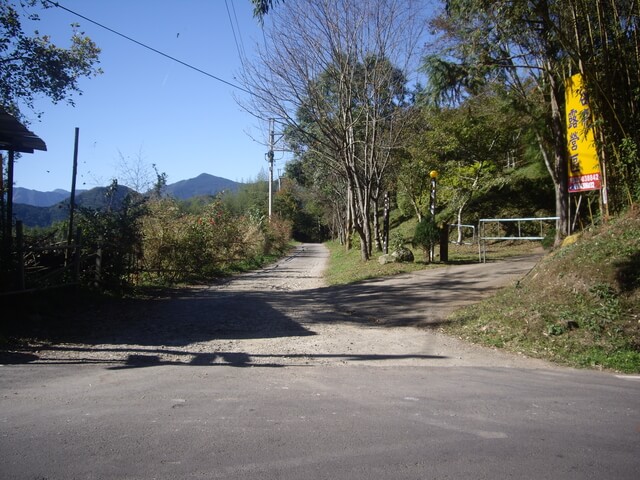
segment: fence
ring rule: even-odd
[[[474,225],[458,224],[448,224],[449,232],[449,242],[455,244],[462,244],[471,245],[475,244],[476,240],[476,228]],[[451,241],[452,232],[455,232],[456,239]],[[469,236],[464,233],[469,231],[471,231],[471,238],[469,242]]]
[[[559,217],[542,217],[538,218],[520,218],[498,219],[480,219],[478,230],[479,260],[482,264],[486,262],[486,242],[492,240],[511,240],[538,241],[543,240],[546,236],[545,229],[555,228],[555,223],[552,228],[549,224],[550,221],[556,222]],[[501,231],[505,234],[500,235]],[[494,229],[490,230],[493,225]],[[523,230],[523,223],[525,228]]]
[[[82,260],[81,251],[80,230],[77,231],[74,243],[70,244],[64,243],[41,247],[25,246],[22,222],[18,221],[16,225],[15,250],[11,251],[13,269],[7,268],[6,273],[14,272],[9,278],[8,291],[3,291],[0,295],[9,295],[77,285],[79,281]]]

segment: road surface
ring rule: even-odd
[[[13,479],[384,479],[535,479],[636,478],[640,467],[640,377],[559,368],[544,362],[466,344],[423,327],[443,321],[448,312],[528,273],[536,259],[529,258],[483,265],[454,266],[344,287],[325,287],[321,277],[328,252],[320,245],[306,245],[271,267],[215,285],[184,289],[152,300],[113,305],[77,319],[77,327],[54,344],[44,344],[20,351],[4,352],[0,372],[0,478]]]

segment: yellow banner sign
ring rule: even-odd
[[[594,131],[591,113],[589,108],[587,95],[583,87],[582,76],[578,73],[566,80],[566,117],[569,166],[569,193],[576,192],[601,189],[601,171],[595,143]]]

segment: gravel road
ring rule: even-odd
[[[53,364],[63,363],[114,364],[124,367],[181,364],[203,365],[226,364],[237,366],[348,365],[361,364],[387,366],[393,365],[482,366],[528,368],[549,368],[548,363],[472,345],[438,333],[430,327],[442,322],[453,309],[479,300],[497,289],[526,275],[535,264],[537,257],[526,257],[493,263],[451,266],[339,287],[327,287],[322,278],[329,252],[324,245],[304,244],[278,262],[264,269],[235,277],[217,284],[177,289],[166,296],[152,299],[114,303],[79,316],[77,330],[56,343],[35,345],[29,350],[10,354],[8,361]]]

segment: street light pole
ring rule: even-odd
[[[431,195],[430,212],[434,220],[435,220],[436,197],[437,181],[438,173],[436,170],[432,170],[429,174],[431,181]]]
[[[431,181],[431,200],[430,205],[431,221],[435,223],[436,201],[437,181],[438,173],[436,170],[432,170],[429,174]],[[430,248],[429,257],[430,262],[435,262],[435,247],[433,243],[432,243]]]

